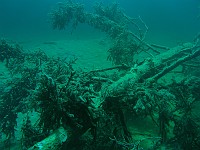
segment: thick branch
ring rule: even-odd
[[[76,27],[78,23],[86,23],[91,26],[100,30],[107,33],[110,37],[114,39],[119,37],[122,33],[128,36],[133,37],[135,41],[137,41],[147,47],[147,49],[150,49],[159,54],[159,52],[153,47],[144,41],[144,39],[146,32],[144,33],[144,37],[141,37],[137,35],[128,29],[127,28],[124,24],[121,24],[105,16],[93,13],[87,13],[84,9],[83,5],[75,3],[61,3],[59,4],[57,9],[53,10],[51,14],[51,18],[53,26],[53,28],[64,29],[70,23],[72,23],[73,27]],[[148,29],[148,28],[140,18],[140,21],[145,25],[147,31]],[[140,33],[140,29],[136,24],[136,27],[139,31]],[[128,17],[124,14],[126,21]]]
[[[119,95],[128,89],[129,89],[133,88],[136,82],[142,82],[158,74],[160,74],[160,70],[164,68],[167,64],[171,64],[175,63],[177,59],[182,58],[184,58],[186,54],[191,52],[195,49],[197,49],[197,51],[193,54],[195,55],[190,55],[183,60],[179,61],[178,62],[177,64],[170,68],[172,69],[176,66],[190,59],[195,58],[193,57],[199,55],[199,47],[193,48],[195,47],[191,44],[186,44],[182,46],[178,46],[171,49],[170,50],[156,56],[155,57],[146,59],[141,65],[133,67],[126,75],[115,82],[105,89],[103,91],[107,92],[103,94],[105,97],[110,96],[114,96]]]
[[[62,127],[61,127],[55,131],[53,131],[55,132],[43,140],[35,144],[35,145],[28,149],[29,150],[51,150],[49,149],[53,150],[56,150],[60,148],[62,146],[63,142],[65,142],[68,138],[67,131]]]
[[[89,73],[100,72],[102,72],[116,69],[125,70],[130,69],[130,67],[124,64],[120,65],[118,65],[113,67],[102,69],[98,69],[90,71]]]
[[[199,56],[200,54],[200,49],[196,50],[195,52],[184,57],[179,59],[175,62],[169,66],[164,69],[160,72],[148,80],[150,80],[152,82],[156,81],[163,76],[169,72],[177,67],[183,63],[192,59]]]

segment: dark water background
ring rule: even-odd
[[[155,43],[160,43],[169,44],[184,41],[191,41],[198,32],[200,32],[200,18],[197,16],[200,15],[200,0],[100,0],[106,4],[109,4],[113,2],[118,2],[123,9],[126,14],[134,18],[138,16],[142,18],[149,28],[149,32],[146,39]],[[48,14],[52,8],[56,5],[56,3],[63,0],[0,0],[0,37],[7,38],[12,38],[13,40],[49,38],[64,38],[68,31],[53,31],[49,22],[48,21]],[[80,2],[85,4],[87,9],[91,9],[91,7],[96,2],[93,0],[75,0],[76,2]],[[91,29],[84,25],[78,27],[78,34],[88,36],[83,32],[92,32]]]

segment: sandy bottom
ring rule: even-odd
[[[43,51],[49,56],[53,57],[68,58],[66,59],[78,58],[77,62],[77,66],[82,68],[91,69],[98,68],[102,68],[110,66],[111,64],[107,59],[107,51],[109,47],[109,43],[107,38],[103,36],[101,37],[90,37],[72,38],[68,37],[61,39],[55,40],[57,39],[42,39],[34,41],[20,42],[23,44],[21,44],[25,50],[34,51],[39,50]]]

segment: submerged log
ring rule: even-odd
[[[200,55],[200,46],[196,46],[191,43],[186,43],[186,44],[172,48],[171,49],[152,58],[149,58],[145,59],[143,63],[139,65],[136,65],[133,67],[131,69],[126,75],[122,77],[117,81],[113,83],[109,86],[102,90],[102,95],[104,98],[109,97],[121,95],[123,92],[134,87],[136,82],[137,83],[144,83],[148,81],[149,82],[155,82],[160,78],[175,68],[183,63],[183,62],[188,61]]]
[[[35,145],[28,149],[29,150],[57,150],[62,146],[63,142],[64,142],[68,139],[68,135],[66,130],[62,127],[60,127],[60,128],[56,130],[49,136],[43,140],[35,144]]]

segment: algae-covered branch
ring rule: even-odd
[[[160,52],[157,49],[144,41],[148,28],[144,21],[139,17],[135,19],[129,17],[120,9],[119,5],[115,3],[110,6],[105,6],[101,3],[95,4],[93,12],[88,12],[85,10],[83,5],[78,3],[67,2],[65,3],[59,3],[55,9],[50,13],[51,22],[54,29],[60,29],[60,30],[64,29],[71,24],[73,28],[76,28],[78,24],[83,23],[87,24],[93,27],[98,29],[103,32],[107,33],[113,41],[113,46],[108,50],[109,54],[108,59],[117,65],[122,64],[132,65],[137,60],[134,60],[134,55],[141,52],[145,52],[149,54],[149,50],[157,54]],[[135,30],[130,30],[129,26],[131,26]],[[140,25],[137,23],[140,22]]]

